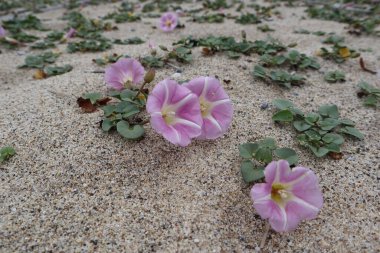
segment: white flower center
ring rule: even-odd
[[[123,79],[123,83],[126,88],[130,88],[132,85],[133,81],[133,77],[130,75],[125,75]]]
[[[274,183],[272,186],[271,195],[271,199],[280,205],[284,205],[292,198],[293,194],[289,190],[289,186],[285,185],[281,183]]]
[[[171,27],[172,23],[172,21],[171,20],[167,20],[165,23],[165,24],[169,29]]]
[[[171,109],[173,108],[167,107],[165,108],[163,108],[161,112],[163,118],[166,123],[166,124],[171,125],[175,120],[176,112]]]
[[[200,106],[202,117],[205,118],[210,115],[211,104],[204,99],[205,98],[200,98]]]

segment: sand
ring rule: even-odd
[[[193,50],[194,60],[193,64],[180,66],[183,71],[178,80],[186,80],[202,75],[216,75],[231,82],[223,85],[233,101],[235,113],[232,126],[225,136],[215,141],[195,141],[186,148],[173,147],[147,125],[145,138],[139,142],[128,142],[116,134],[105,134],[99,127],[102,111],[89,114],[81,113],[75,99],[84,93],[96,91],[106,92],[102,74],[87,73],[100,68],[90,61],[105,53],[62,54],[56,64],[73,64],[73,72],[43,80],[32,79],[33,70],[17,69],[29,52],[26,47],[16,51],[2,50],[0,57],[0,147],[11,144],[18,153],[7,162],[0,165],[0,252],[257,252],[266,224],[253,209],[249,194],[251,186],[243,182],[240,172],[239,144],[268,137],[276,138],[279,146],[295,148],[300,157],[299,164],[313,169],[319,178],[325,202],[317,219],[301,223],[294,232],[281,234],[270,230],[263,252],[377,252],[380,247],[379,238],[379,112],[363,106],[356,94],[358,81],[363,80],[380,87],[378,77],[360,70],[357,58],[340,65],[320,59],[321,71],[308,71],[306,85],[288,90],[256,80],[249,73],[258,60],[258,55],[244,56],[237,60],[231,60],[220,54],[210,57],[202,57],[199,47]],[[365,141],[348,140],[343,146],[344,157],[340,160],[318,159],[296,143],[294,131],[289,127],[279,127],[270,120],[275,109],[260,110],[260,105],[275,98],[288,98],[305,111],[313,111],[321,104],[336,103],[342,115],[355,121],[358,129],[365,134]],[[283,19],[276,18],[268,24],[277,31],[269,34],[287,44],[298,42],[296,49],[310,55],[322,46],[321,37],[292,33],[298,29],[332,32],[345,36],[348,45],[355,49],[371,47],[373,51],[361,53],[367,64],[379,68],[380,46],[379,39],[367,36],[354,37],[347,34],[343,24],[321,20],[299,19],[306,15],[301,7],[293,8],[280,7]],[[268,35],[257,30],[256,25],[241,26],[228,19],[222,24],[197,24],[181,20],[187,27],[167,35],[151,27],[157,20],[145,18],[142,22],[119,24],[119,30],[104,33],[106,37],[123,39],[135,36],[167,46],[186,35],[205,36],[210,34],[240,37],[241,31],[246,30],[248,40],[264,39]],[[38,15],[49,28],[62,30],[67,22],[60,19],[63,10],[52,10]],[[134,57],[148,54],[148,42],[141,45],[115,46],[106,53],[127,54]],[[82,12],[89,17],[102,16],[115,9],[118,5],[86,6]],[[323,81],[323,72],[339,69],[346,73],[347,82],[330,84]],[[176,73],[171,67],[157,70],[156,81]],[[58,49],[65,51],[65,45],[60,45]]]

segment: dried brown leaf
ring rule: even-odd
[[[91,113],[96,111],[97,110],[97,106],[92,104],[90,100],[91,99],[85,99],[81,97],[80,96],[77,100],[78,105],[83,111],[83,112],[87,113]]]
[[[360,56],[359,63],[362,70],[368,72],[372,74],[377,74],[377,72],[369,69],[365,66],[364,59],[361,57]]]

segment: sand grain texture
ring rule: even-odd
[[[194,48],[194,63],[182,66],[181,81],[204,75],[216,75],[231,82],[222,84],[234,102],[234,121],[228,133],[222,138],[212,142],[196,141],[186,148],[178,148],[171,145],[147,126],[145,138],[139,142],[128,142],[116,134],[104,134],[99,127],[102,111],[84,115],[76,103],[76,98],[83,93],[97,91],[106,92],[102,74],[85,73],[98,68],[91,61],[104,53],[62,54],[57,61],[57,65],[70,64],[74,67],[72,72],[43,80],[32,80],[32,70],[17,69],[16,66],[22,64],[25,56],[13,51],[4,50],[0,57],[0,146],[10,145],[15,147],[18,154],[0,166],[0,252],[93,252],[253,252],[259,245],[266,225],[254,211],[249,195],[250,186],[243,182],[240,173],[240,160],[237,147],[240,143],[271,137],[276,139],[280,147],[293,147],[300,156],[300,164],[314,169],[321,182],[325,203],[317,219],[301,223],[296,232],[284,234],[270,232],[264,252],[379,252],[379,190],[378,186],[379,156],[379,112],[365,107],[356,96],[357,85],[361,79],[380,87],[379,78],[360,70],[357,58],[341,65],[318,59],[322,66],[321,71],[307,71],[307,85],[289,90],[255,80],[249,73],[258,60],[258,55],[244,56],[237,60],[231,60],[220,54],[210,57],[202,57],[200,49]],[[288,127],[279,127],[272,122],[273,107],[262,111],[260,105],[275,98],[288,98],[305,111],[315,110],[321,104],[336,103],[342,115],[355,121],[358,129],[365,134],[365,141],[348,140],[343,146],[344,156],[343,160],[318,159],[297,144],[294,138],[296,133]],[[150,28],[156,19],[145,19],[141,22],[119,24],[119,30],[104,33],[105,37],[122,39],[139,36],[146,40],[145,44],[124,46],[116,45],[108,51],[135,57],[148,54],[148,40],[154,41],[156,45],[167,45],[187,35],[204,36],[211,34],[240,37],[241,31],[246,30],[248,40],[263,39],[268,35],[257,30],[256,25],[241,26],[228,19],[222,24],[198,24],[184,21],[189,18],[181,18],[187,27],[169,34]],[[287,44],[298,42],[296,49],[309,55],[322,46],[321,37],[292,33],[296,29],[320,30],[345,36],[347,44],[354,48],[373,48],[373,53],[363,51],[362,55],[368,64],[379,67],[380,40],[373,37],[355,37],[347,35],[343,24],[318,20],[299,20],[304,15],[303,8],[280,9],[284,19],[276,19],[268,24],[277,31],[270,34]],[[37,15],[52,29],[63,30],[67,21],[58,20],[63,10],[55,10]],[[323,72],[340,69],[346,73],[347,82],[328,85],[323,79]],[[102,16],[115,9],[117,4],[85,7],[82,12],[89,17]],[[170,68],[157,70],[156,81],[176,73]],[[65,45],[59,45],[60,50],[65,51]]]

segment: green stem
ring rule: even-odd
[[[143,88],[144,90],[144,86],[148,83],[146,82],[145,81],[138,91],[134,98],[132,99],[133,101],[137,99],[136,98],[140,95],[138,94],[142,93]]]

